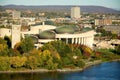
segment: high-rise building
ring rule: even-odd
[[[21,38],[20,40],[21,32],[21,25],[12,25],[12,47],[13,49],[16,43],[20,42]]]
[[[79,19],[80,17],[80,7],[76,6],[72,6],[74,7],[71,7],[71,18],[74,19]]]
[[[21,15],[21,12],[19,11],[15,11],[15,9],[12,13],[13,20],[14,19],[20,19]]]

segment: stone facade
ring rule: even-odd
[[[12,25],[12,48],[14,48],[15,44],[19,42],[20,42],[21,38],[20,40],[21,34],[21,25]]]
[[[4,28],[0,28],[0,37],[4,38],[4,36],[11,36],[11,29]]]

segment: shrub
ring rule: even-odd
[[[35,56],[29,56],[27,59],[26,63],[26,67],[32,69],[38,68],[36,67],[39,65],[38,61]]]
[[[9,57],[0,57],[0,70],[5,71],[5,70],[9,70],[10,68],[10,62]]]
[[[84,68],[85,64],[86,63],[81,60],[76,60],[75,62],[75,66],[82,68]]]
[[[11,57],[10,59],[10,63],[13,68],[19,68],[25,65],[25,62],[28,60],[26,59],[28,58],[24,57],[14,56],[16,57]]]

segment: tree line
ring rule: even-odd
[[[84,68],[86,64],[85,65],[86,61],[90,61],[99,60],[107,61],[115,59],[119,59],[120,57],[118,56],[120,49],[119,45],[116,49],[116,50],[99,49],[95,51],[94,51],[90,48],[84,45],[72,44],[67,44],[61,41],[53,41],[45,44],[41,47],[38,49],[37,50],[34,46],[34,43],[31,37],[27,37],[21,40],[21,42],[17,43],[14,48],[13,50],[11,47],[11,39],[7,36],[3,38],[0,38],[0,70],[4,71],[9,70],[19,70],[36,69],[40,69],[42,68],[52,70],[60,69],[65,68],[69,68],[73,69],[77,67],[80,68]],[[115,51],[116,54],[112,53]]]

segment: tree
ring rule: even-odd
[[[76,60],[75,63],[75,65],[81,68],[84,68],[85,64],[86,63],[81,60]]]
[[[120,45],[119,45],[115,47],[116,53],[120,55]]]
[[[36,67],[39,65],[38,61],[35,56],[29,56],[27,59],[26,63],[26,67],[32,69],[38,68]]]
[[[7,56],[9,51],[8,48],[8,47],[5,40],[1,38],[0,39],[0,56]]]
[[[93,56],[93,50],[90,48],[84,45],[80,46],[82,53],[85,58],[91,58],[89,57]]]
[[[4,71],[5,70],[9,70],[10,68],[10,62],[9,57],[0,57],[0,70]]]
[[[29,37],[25,37],[27,38],[23,39],[20,45],[20,47],[24,54],[25,53],[26,53],[33,49],[34,49],[34,45],[33,40]]]
[[[8,48],[11,48],[11,40],[7,35],[6,37],[5,35],[4,40],[7,41]]]
[[[13,68],[19,68],[25,65],[25,62],[28,60],[26,59],[28,58],[24,57],[14,56],[16,57],[11,57],[10,59],[10,63]]]
[[[59,65],[57,63],[53,63],[53,59],[54,58],[50,57],[49,58],[46,62],[46,68],[50,70],[51,69],[57,69],[57,65]]]

